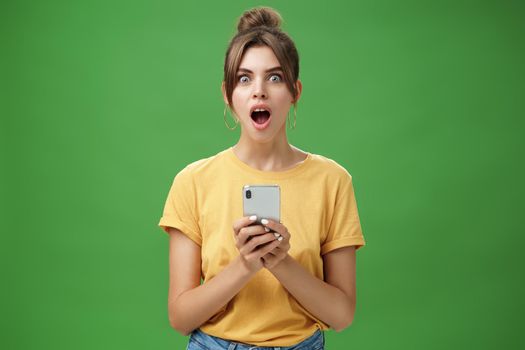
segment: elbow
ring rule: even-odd
[[[192,333],[193,329],[189,329],[189,327],[187,327],[187,323],[175,307],[175,303],[174,303],[170,305],[169,304],[168,313],[170,326],[181,335],[186,336],[190,335]]]
[[[183,336],[188,336],[193,332],[185,330],[180,328],[176,328],[172,326],[172,328],[174,328],[177,332]]]
[[[193,330],[191,330],[189,329],[179,322],[177,322],[174,318],[170,317],[170,326],[176,331],[180,334],[184,336],[187,336],[191,334]]]
[[[349,318],[347,318],[343,320],[339,323],[333,326],[332,328],[337,332],[341,332],[347,328],[351,325],[353,321],[353,317]]]
[[[340,316],[338,322],[331,327],[337,332],[340,332],[351,326],[353,322],[354,318],[355,305],[354,303],[353,307],[348,308],[344,313],[340,314]]]

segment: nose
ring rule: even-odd
[[[253,97],[256,98],[266,98],[267,96],[267,94],[265,86],[263,81],[259,80],[254,85]]]

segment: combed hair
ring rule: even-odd
[[[284,32],[280,28],[282,17],[277,11],[269,7],[257,7],[244,12],[240,18],[237,27],[237,33],[231,40],[227,50],[224,65],[224,75],[225,89],[229,105],[232,106],[232,95],[237,83],[236,75],[245,52],[251,47],[267,46],[272,49],[282,68],[285,81],[290,92],[294,99],[294,105],[296,106],[297,91],[295,85],[299,75],[299,56],[295,45],[291,38]]]

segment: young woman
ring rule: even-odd
[[[169,192],[159,225],[170,235],[170,278],[168,304],[169,319],[172,327],[184,335],[191,335],[187,349],[248,349],[252,348],[309,349],[324,349],[323,331],[330,328],[340,332],[351,324],[356,306],[355,265],[355,251],[365,244],[358,215],[351,175],[334,160],[290,146],[287,140],[286,123],[290,107],[294,105],[294,128],[296,123],[295,107],[301,95],[302,85],[299,79],[299,57],[293,41],[280,28],[281,16],[274,10],[264,6],[244,12],[239,21],[238,32],[231,41],[226,54],[222,90],[225,103],[235,117],[235,127],[240,124],[240,137],[237,144],[212,156],[189,164],[176,175]],[[257,225],[254,217],[243,217],[242,190],[245,184],[279,184],[281,196],[281,222],[266,219]]]

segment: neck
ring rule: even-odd
[[[252,167],[264,171],[279,171],[285,169],[295,162],[295,153],[294,148],[290,145],[285,137],[277,137],[269,142],[257,142],[252,139],[241,136],[235,147],[233,145],[233,151],[240,160]]]

